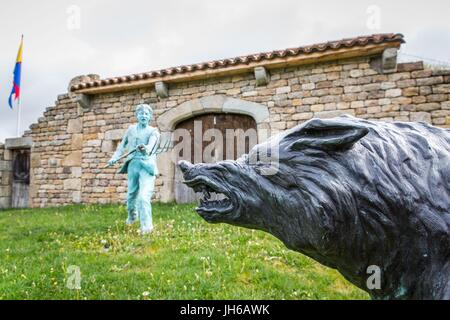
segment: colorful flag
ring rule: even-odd
[[[13,73],[14,76],[13,81],[13,87],[8,101],[11,109],[13,108],[12,101],[12,97],[14,94],[14,100],[18,100],[20,97],[20,89],[21,73],[22,57],[23,37],[23,35],[21,41],[17,56],[15,67]]]

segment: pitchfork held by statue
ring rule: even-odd
[[[163,153],[169,150],[170,148],[170,139],[167,139],[164,144],[161,144],[161,140],[158,140],[153,147],[150,153],[149,152],[149,156],[156,155]],[[134,153],[140,150],[139,146],[120,157],[119,157],[116,163]],[[101,168],[104,169],[111,167],[113,165],[108,164]]]

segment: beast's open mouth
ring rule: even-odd
[[[234,207],[233,199],[230,193],[223,188],[212,181],[208,178],[203,176],[199,176],[190,180],[183,182],[188,186],[192,188],[196,193],[203,193],[200,199],[200,203],[196,210],[199,214],[212,214],[214,213],[225,214],[233,211]]]

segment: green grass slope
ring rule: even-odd
[[[269,234],[222,224],[212,225],[205,222],[195,213],[192,205],[160,204],[153,204],[154,233],[143,237],[138,234],[138,224],[130,227],[125,225],[126,211],[123,206],[74,206],[46,209],[10,210],[0,212],[0,299],[367,299],[368,295],[349,283],[335,271],[321,265],[309,258],[289,250],[278,240]],[[70,266],[76,266],[81,272],[81,289],[68,289],[74,275]]]

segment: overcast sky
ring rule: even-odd
[[[411,1],[357,0],[335,1],[271,0],[187,0],[141,1],[135,0],[119,1],[93,0],[87,1],[45,0],[39,1],[15,0],[1,2],[0,10],[0,141],[16,135],[16,110],[10,110],[7,101],[12,83],[12,75],[21,33],[25,36],[22,75],[22,128],[26,129],[41,116],[46,107],[53,105],[57,95],[66,92],[69,81],[76,75],[94,73],[104,77],[116,76],[258,52],[304,45],[331,40],[383,32],[403,33],[407,42],[402,49],[402,53],[443,61],[450,61],[450,0]],[[403,55],[404,60],[418,60]]]

